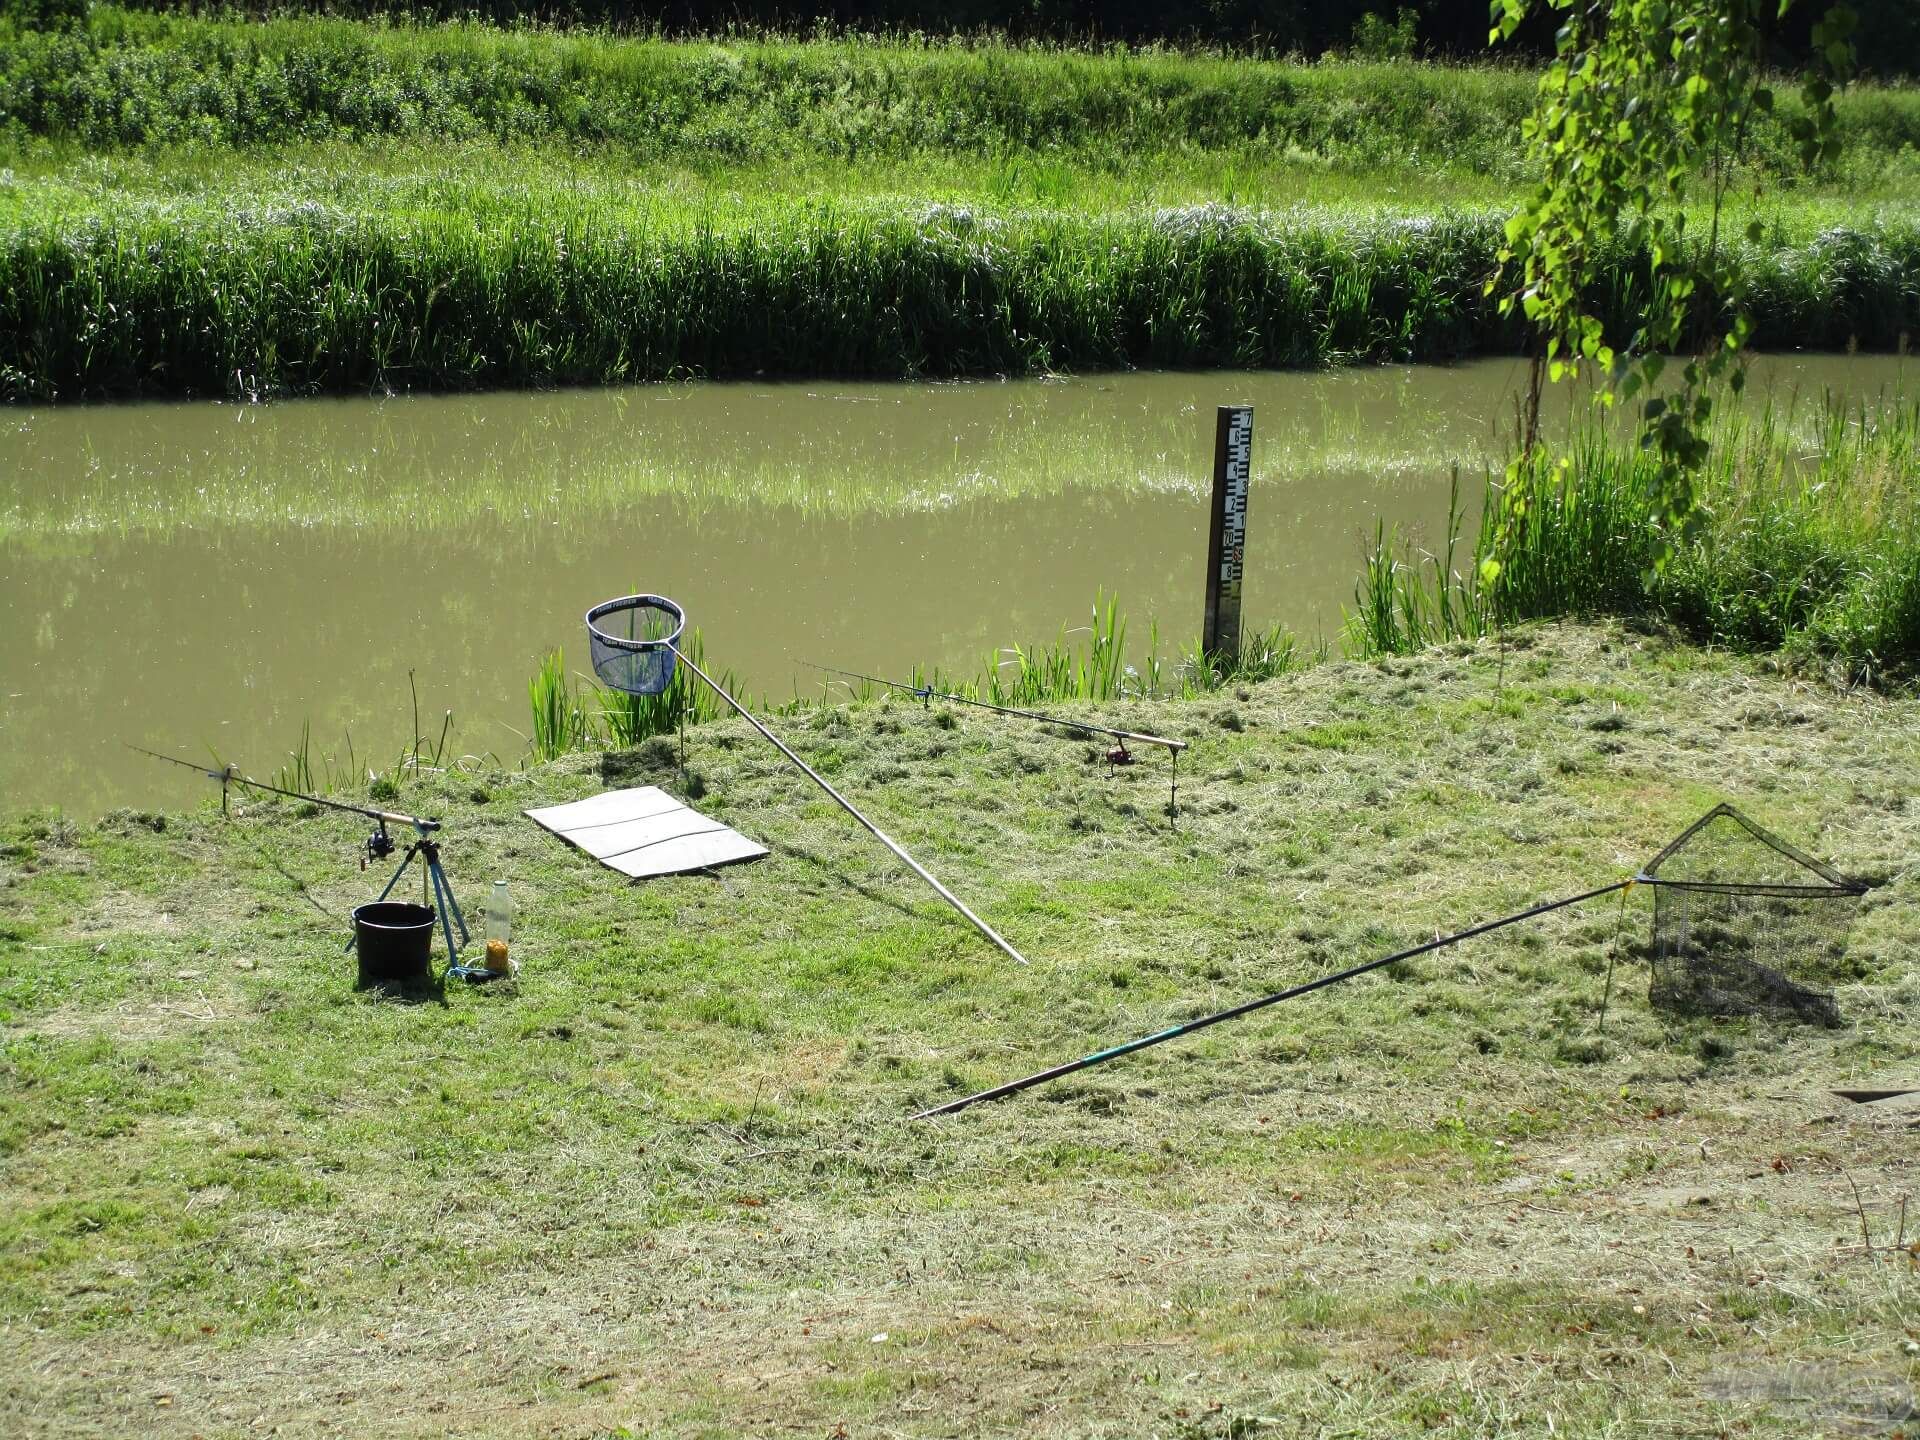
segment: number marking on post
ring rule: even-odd
[[[1253,414],[1251,406],[1220,406],[1217,417],[1215,461],[1202,648],[1208,655],[1237,653],[1240,642],[1242,592],[1245,569],[1245,551]]]

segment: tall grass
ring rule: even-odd
[[[569,678],[562,649],[558,648],[545,654],[528,686],[531,714],[530,748],[535,759],[549,761],[582,747],[591,732],[588,709],[577,686]]]
[[[1547,469],[1526,478],[1531,502],[1503,545],[1497,534],[1497,505],[1484,508],[1471,565],[1414,555],[1384,531],[1377,533],[1349,622],[1349,646],[1361,654],[1404,653],[1442,639],[1477,636],[1496,624],[1533,618],[1603,614],[1662,617],[1698,639],[1750,651],[1782,651],[1858,682],[1903,683],[1920,670],[1920,406],[1852,407],[1827,402],[1811,453],[1779,410],[1722,420],[1700,487],[1701,509],[1665,568],[1658,567],[1664,523],[1652,504],[1651,460],[1631,444],[1588,434],[1577,443],[1564,470]],[[1501,564],[1494,581],[1482,581],[1480,561],[1497,554]]]
[[[686,725],[702,723],[730,712],[721,700],[684,665],[677,665],[667,688],[655,696],[629,694],[569,673],[562,648],[545,654],[528,687],[531,715],[529,746],[531,757],[544,762],[578,750],[608,746],[625,749],[653,736],[670,734]],[[678,647],[695,664],[706,669],[703,638],[697,629],[689,631]],[[730,669],[714,677],[721,688],[738,695],[739,680]]]
[[[1345,360],[1428,360],[1519,349],[1524,324],[1499,314],[1483,292],[1501,239],[1495,220],[1327,223],[1212,208],[1108,219],[1037,216],[987,223],[961,213],[889,214],[814,204],[769,208],[741,228],[633,229],[617,216],[526,215],[481,226],[463,216],[91,217],[30,222],[0,237],[0,394],[49,399],[136,393],[263,394],[538,385],[796,373],[913,377],[1135,367],[1285,367]],[[1920,327],[1920,226],[1892,222],[1806,246],[1750,251],[1759,345],[1894,348]],[[1645,258],[1626,247],[1609,258],[1602,309],[1623,324],[1643,302]]]
[[[1016,707],[1065,698],[1106,701],[1123,692],[1126,621],[1115,599],[1096,596],[1089,627],[1071,637],[1064,623],[1054,643],[1030,648],[1014,644],[987,657],[978,689],[980,697],[993,704]]]
[[[685,725],[703,723],[731,712],[721,699],[684,664],[676,664],[671,681],[659,695],[643,696],[597,686],[598,734],[609,746],[630,747],[650,737],[671,733]],[[693,664],[706,669],[703,638],[698,628],[689,631],[677,647]],[[723,670],[716,678],[721,688],[736,694],[740,683],[732,670]]]
[[[1387,188],[1418,195],[1418,209],[1501,203],[1525,173],[1518,122],[1532,103],[1532,78],[1520,70],[1403,64],[1302,64],[1188,55],[859,40],[699,44],[577,33],[299,19],[244,23],[94,7],[78,30],[6,34],[0,56],[0,396],[45,399],[148,393],[257,395],[570,384],[769,374],[948,376],[1130,367],[1263,367],[1513,352],[1525,337],[1483,294],[1503,237],[1490,214],[1400,220],[1326,211],[1322,180],[1344,174],[1348,201],[1380,211]],[[1860,206],[1810,240],[1779,218],[1813,211],[1766,201],[1769,240],[1742,255],[1763,346],[1894,348],[1920,324],[1920,251],[1909,198],[1920,174],[1920,93],[1893,86],[1841,97],[1846,149],[1826,187],[1895,196],[1884,223],[1859,223]],[[1644,303],[1645,256],[1626,247],[1609,258],[1598,306],[1623,322]],[[1786,164],[1783,119],[1757,122],[1746,163],[1767,174]],[[742,203],[742,172],[774,177]]]
[[[286,760],[272,773],[270,783],[283,789],[326,796],[341,791],[365,791],[382,800],[395,799],[407,777],[457,770],[472,771],[498,762],[498,757],[453,751],[454,715],[451,708],[444,711],[438,733],[430,737],[422,731],[416,676],[408,671],[413,738],[383,770],[362,760],[356,750],[350,727],[343,732],[340,750],[328,750],[315,742],[310,718],[303,720],[298,740],[286,753]]]
[[[1346,649],[1359,655],[1408,654],[1446,639],[1476,637],[1487,631],[1492,618],[1476,569],[1471,563],[1463,574],[1458,558],[1462,521],[1460,478],[1457,466],[1451,472],[1448,510],[1441,552],[1416,556],[1383,521],[1377,521],[1373,543],[1363,559],[1363,573],[1355,589],[1356,607],[1346,618]]]
[[[1294,671],[1326,657],[1327,646],[1305,647],[1283,626],[1247,631],[1237,652],[1205,654],[1197,639],[1170,657],[1163,654],[1157,621],[1150,625],[1145,649],[1129,660],[1126,642],[1127,620],[1116,598],[1097,594],[1088,625],[1071,628],[1063,625],[1053,641],[1032,645],[1011,644],[987,654],[977,675],[953,676],[915,666],[910,684],[1006,706],[1027,707],[1071,701],[1110,702],[1127,700],[1194,698],[1233,684],[1256,682]]]

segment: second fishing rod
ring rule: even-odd
[[[881,686],[920,699],[924,704],[935,698],[957,704],[1039,723],[1054,724],[1090,735],[1110,736],[1119,743],[1106,756],[1110,767],[1133,764],[1134,756],[1126,749],[1127,741],[1164,748],[1169,755],[1170,765],[1169,817],[1177,812],[1177,765],[1179,754],[1188,747],[1187,742],[1169,738],[1031,710],[1001,705],[954,693],[937,690],[929,684],[910,684],[814,662],[795,662],[826,673]]]

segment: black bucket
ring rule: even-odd
[[[414,902],[381,901],[358,906],[352,912],[361,986],[425,986],[431,982],[430,950],[436,910]]]

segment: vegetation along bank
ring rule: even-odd
[[[1504,213],[1526,180],[1519,130],[1534,84],[1522,70],[872,41],[693,43],[566,33],[288,19],[253,25],[100,8],[74,31],[5,30],[0,70],[0,388],[15,398],[354,391],[808,373],[942,376],[1130,366],[1267,366],[1512,352],[1526,339],[1485,297]],[[1920,322],[1920,227],[1908,182],[1920,175],[1920,95],[1881,85],[1843,96],[1840,157],[1811,180],[1794,174],[1783,116],[1759,122],[1734,167],[1730,219],[1762,346],[1898,348]],[[1638,308],[1645,257],[1626,247],[1607,258],[1607,306],[1624,318]]]
[[[1477,534],[1440,554],[1417,554],[1379,530],[1347,629],[1349,647],[1364,655],[1406,654],[1442,641],[1481,637],[1517,620],[1605,614],[1665,620],[1700,643],[1762,653],[1844,682],[1907,687],[1920,664],[1920,406],[1906,398],[1881,407],[1826,404],[1810,433],[1770,407],[1751,418],[1722,418],[1699,484],[1699,508],[1662,566],[1659,541],[1666,530],[1648,477],[1654,461],[1645,450],[1587,431],[1571,445],[1563,472],[1544,462],[1533,477],[1535,503],[1502,546],[1497,502],[1482,508]],[[1483,579],[1483,561],[1500,559],[1494,579]]]

